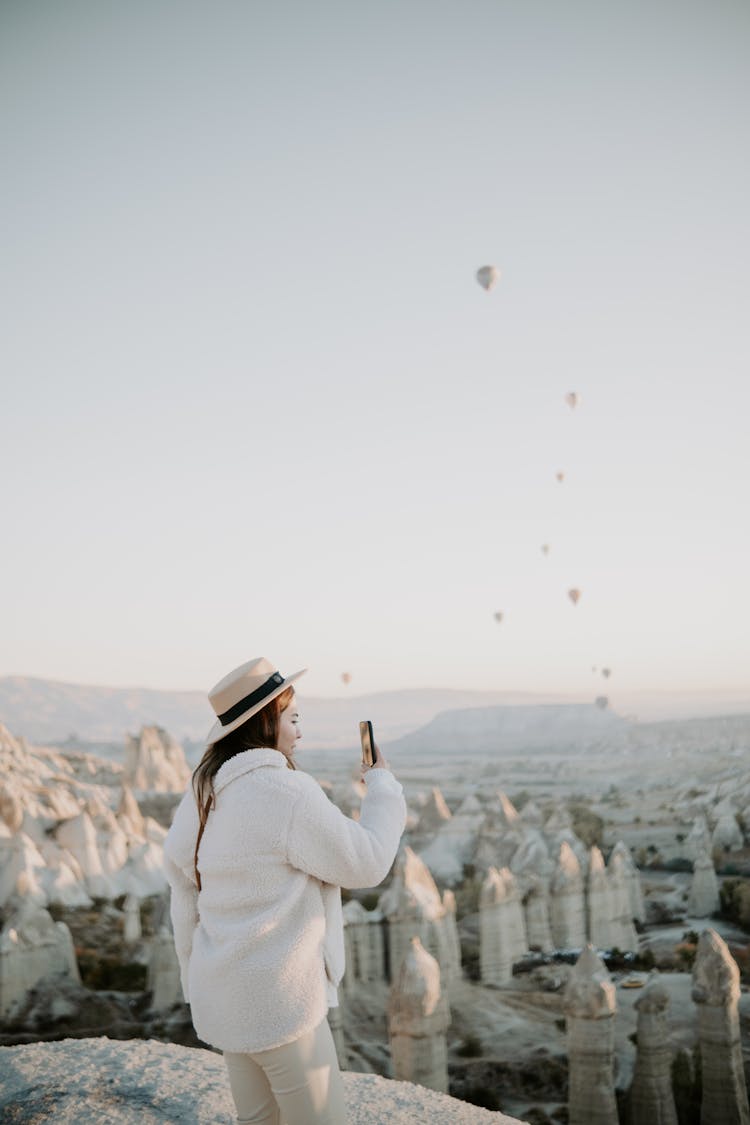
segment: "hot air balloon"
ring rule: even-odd
[[[602,668],[602,674],[605,678],[609,678],[611,674],[611,669],[607,667],[606,668]]]
[[[502,611],[496,611],[494,614],[494,619],[499,623],[501,623],[503,619],[504,615]]]
[[[550,550],[550,545],[545,543],[541,546],[541,550],[544,555],[548,555]]]
[[[486,265],[479,268],[476,273],[476,280],[488,293],[495,285],[500,277],[500,271],[497,267],[490,265]]]
[[[581,596],[581,591],[576,588],[572,588],[568,590],[568,596],[574,605],[578,605],[577,604]]]
[[[596,697],[595,702],[596,706],[602,709],[607,709],[609,702],[608,697],[602,695]]]
[[[556,478],[558,482],[562,483],[563,482],[565,477],[565,473],[562,471],[558,471],[556,474]]]
[[[344,684],[347,685],[351,682],[351,674],[347,672],[343,672],[341,675],[341,679]]]
[[[580,396],[575,392],[568,392],[565,396],[565,402],[574,410],[580,402]]]

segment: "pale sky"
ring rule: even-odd
[[[463,0],[134,2],[5,0],[0,9],[0,223],[2,228],[0,672],[110,685],[207,689],[234,665],[263,653],[287,673],[307,664],[306,692],[317,695],[427,686],[580,693],[740,688],[750,683],[749,151],[750,5],[734,0]],[[487,262],[503,271],[489,295],[473,276]],[[575,412],[563,400],[569,390],[582,396]],[[591,668],[612,667],[607,685]]]

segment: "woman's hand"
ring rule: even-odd
[[[382,755],[376,743],[372,743],[375,751],[375,761],[371,767],[362,766],[362,776],[364,777],[365,773],[370,769],[389,769],[388,763]]]

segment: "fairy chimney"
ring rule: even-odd
[[[626,844],[621,840],[615,844],[610,857],[610,863],[613,855],[619,855],[627,880],[630,903],[630,917],[637,922],[642,923],[645,919],[645,910],[641,884],[640,873]]]
[[[571,1125],[619,1125],[614,1084],[614,1018],[616,1010],[615,988],[606,968],[590,944],[585,947],[572,971],[565,989],[563,1004],[567,1020],[567,1046],[569,1073],[568,1119]]]
[[[613,851],[608,862],[608,872],[611,906],[610,929],[610,944],[624,952],[637,952],[639,947],[637,934],[632,920],[631,903],[628,874],[621,854]]]
[[[25,901],[8,919],[0,932],[0,1022],[4,1021],[42,979],[50,975],[71,977],[75,982],[80,980],[73,942],[69,928],[62,922],[55,922],[47,910],[32,901]]]
[[[346,992],[354,992],[358,983],[385,982],[385,957],[382,913],[378,910],[368,911],[357,899],[351,899],[343,908],[346,967],[342,984]]]
[[[603,857],[599,847],[593,846],[590,852],[587,901],[588,927],[588,936],[591,943],[598,949],[608,949],[611,943],[610,922],[612,911],[609,881]]]
[[[491,985],[502,985],[511,980],[513,964],[528,952],[524,919],[519,892],[512,873],[505,867],[500,871],[490,866],[480,894],[480,972],[483,983]]]
[[[693,865],[693,874],[690,887],[688,902],[688,915],[697,918],[708,917],[718,910],[720,904],[718,883],[712,859],[706,851],[698,853]]]
[[[740,993],[739,970],[724,941],[714,929],[707,929],[700,935],[693,970],[692,997],[698,1007],[698,1034],[702,1066],[701,1125],[750,1125],[750,1111],[746,1089],[740,1035],[738,1005]]]
[[[417,937],[413,937],[390,990],[388,1012],[390,1048],[395,1078],[424,1086],[442,1092],[448,1091],[446,1032],[451,1019],[447,999],[441,994],[440,970],[437,960],[426,951]]]
[[[657,972],[653,972],[643,992],[635,1003],[637,1014],[637,1050],[633,1079],[628,1098],[629,1125],[642,1125],[647,1122],[659,1123],[659,1125],[677,1125],[678,1121],[672,1085],[672,1054],[669,1043],[668,1025],[669,993]]]
[[[550,920],[553,941],[556,949],[573,949],[582,948],[586,942],[586,926],[583,881],[579,861],[569,844],[564,840],[560,845],[557,865],[551,881]]]
[[[396,861],[394,878],[389,888],[380,896],[379,907],[387,919],[390,972],[392,980],[407,952],[412,936],[419,936],[421,943],[439,960],[444,986],[452,983],[457,969],[455,951],[457,936],[455,915],[447,910],[430,871],[423,859],[406,845]]]
[[[546,953],[552,952],[554,948],[550,926],[550,902],[547,882],[538,876],[528,876],[526,880],[527,889],[523,902],[527,939],[529,948]]]

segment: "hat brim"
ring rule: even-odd
[[[241,726],[283,692],[309,670],[305,668],[287,677],[278,687],[258,704],[250,708],[239,717],[231,723],[225,726],[219,721],[215,722],[208,735],[206,741],[207,746],[217,742]]]

